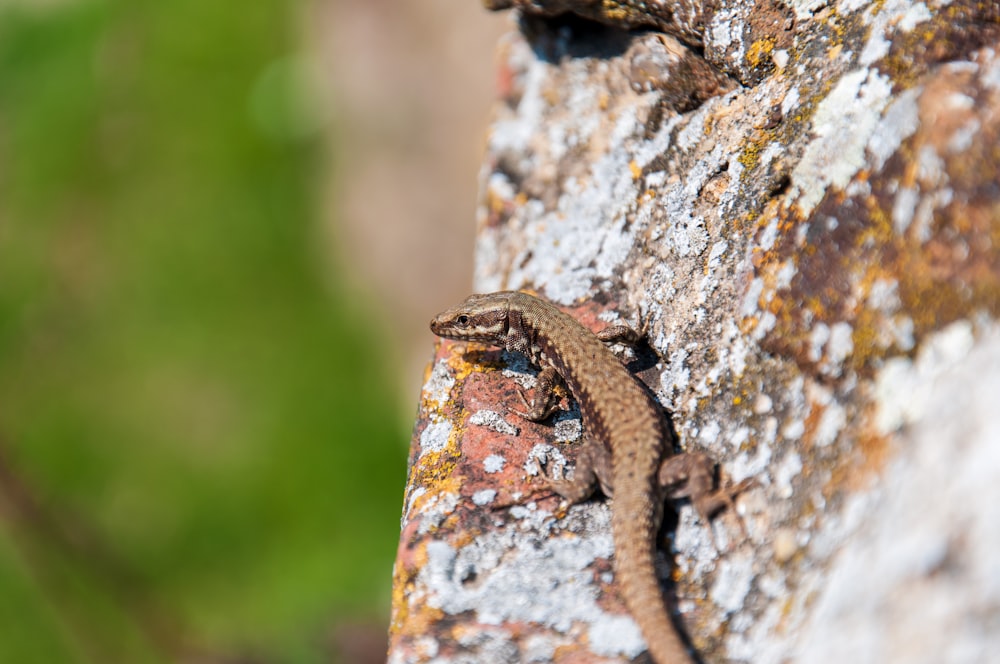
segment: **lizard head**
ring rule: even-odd
[[[437,315],[430,323],[430,329],[434,334],[449,339],[485,342],[503,346],[509,329],[508,316],[510,292],[499,292],[490,294],[472,295],[460,304]]]

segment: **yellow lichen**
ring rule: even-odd
[[[703,133],[706,137],[711,134],[715,124],[717,120],[716,114],[712,113],[707,115],[704,120],[703,125]]]
[[[766,59],[770,59],[770,55],[774,49],[776,40],[772,37],[765,37],[752,43],[747,52],[746,61],[750,67],[755,68],[761,64]]]
[[[760,158],[761,146],[755,143],[749,143],[737,159],[744,167],[744,171],[741,177],[745,178],[758,164]]]
[[[443,610],[432,607],[425,602],[415,603],[408,602],[407,599],[413,591],[417,574],[427,563],[426,542],[421,542],[413,555],[414,566],[406,568],[397,560],[393,574],[392,603],[393,610],[389,630],[390,639],[402,636],[414,636],[428,633],[444,616]]]

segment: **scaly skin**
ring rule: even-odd
[[[527,355],[541,370],[534,400],[525,416],[537,422],[551,414],[552,388],[560,376],[579,405],[587,440],[579,455],[572,480],[551,483],[551,488],[571,504],[587,499],[599,485],[606,494],[614,493],[612,526],[615,549],[615,571],[627,606],[639,626],[654,660],[659,664],[679,664],[692,662],[685,645],[671,621],[655,571],[655,543],[665,499],[689,496],[697,510],[706,519],[719,509],[732,504],[731,496],[740,489],[713,491],[713,464],[704,453],[672,455],[672,439],[662,410],[645,389],[602,342],[635,335],[626,327],[613,328],[596,335],[548,302],[525,293],[508,291],[468,297],[463,303],[436,316],[429,325],[435,334],[450,339],[485,342]]]

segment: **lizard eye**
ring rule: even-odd
[[[456,319],[456,323],[461,326],[467,326],[470,321],[470,317],[465,314],[461,314]]]

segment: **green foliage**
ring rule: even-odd
[[[406,439],[386,382],[386,354],[369,315],[330,280],[320,244],[314,179],[320,165],[315,121],[303,112],[295,68],[294,4],[271,0],[249,3],[176,0],[155,2],[81,0],[0,8],[0,626],[0,662],[171,661],[194,647],[228,654],[252,652],[268,661],[329,661],[322,644],[338,617],[385,614],[397,529]]]

